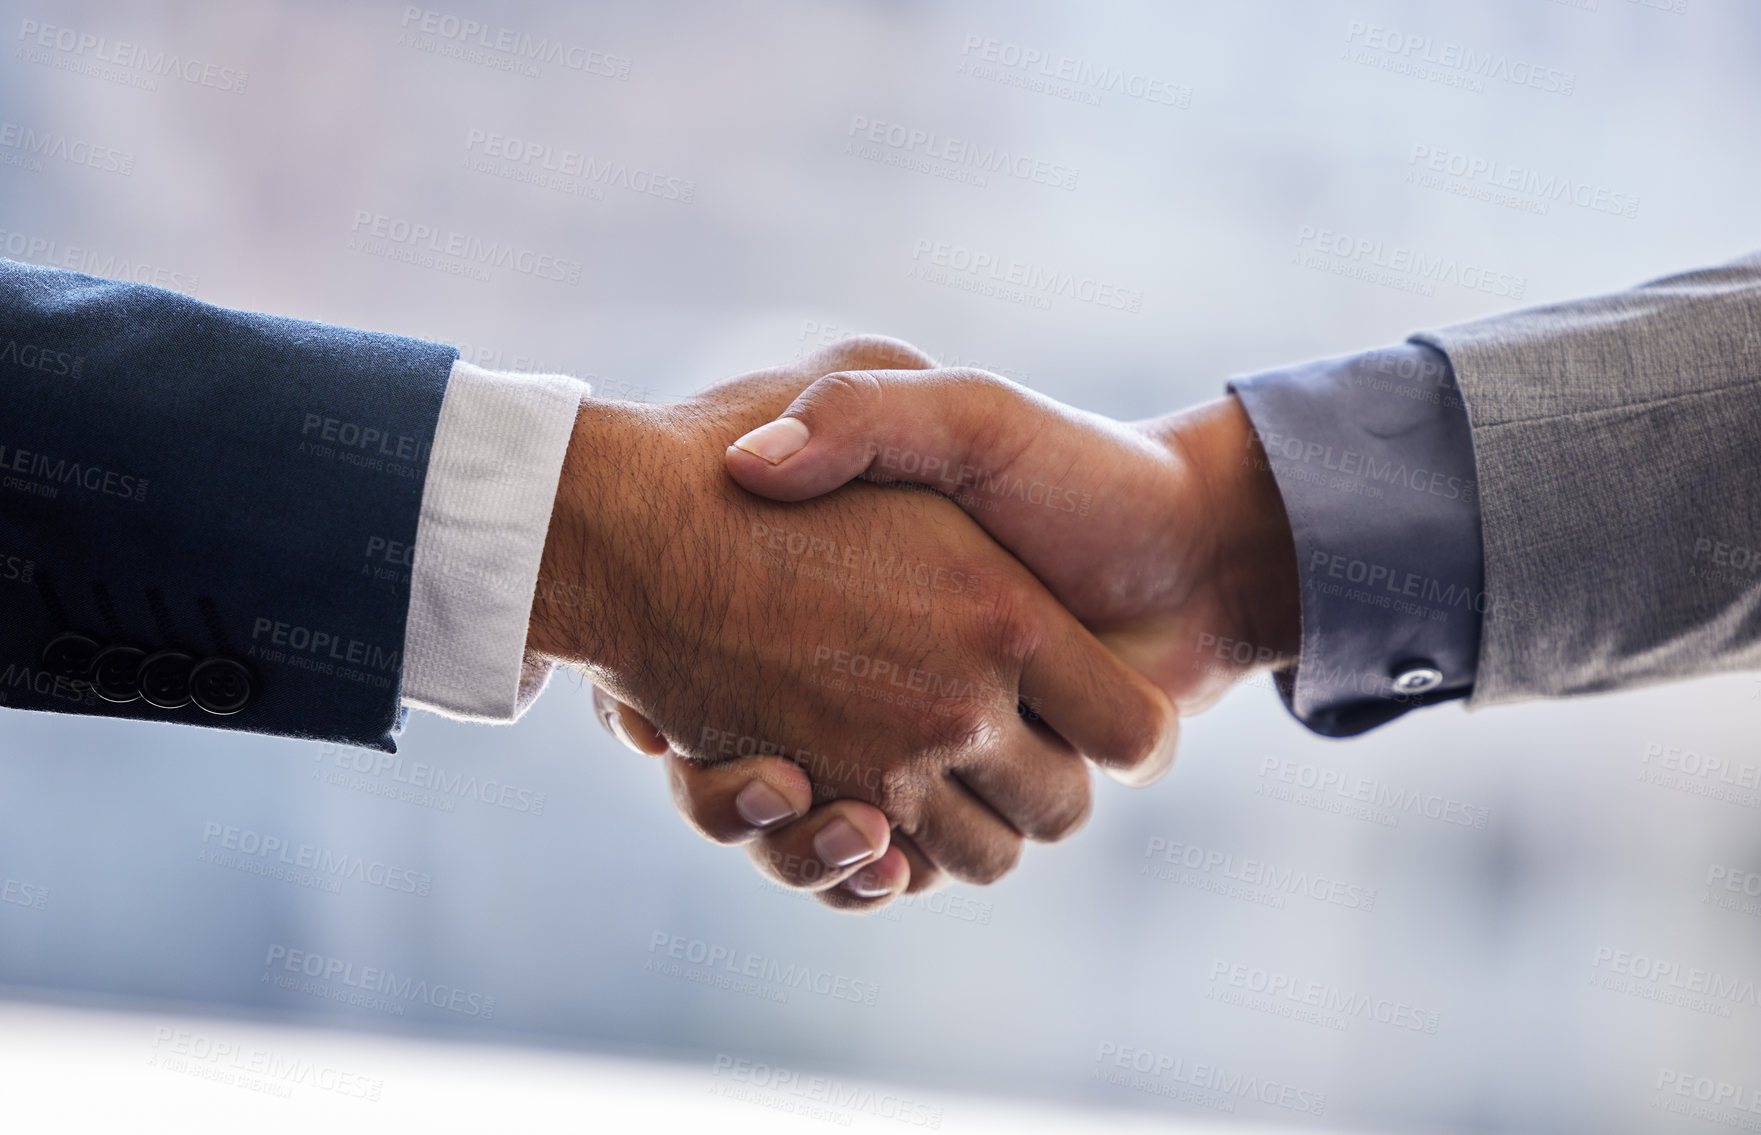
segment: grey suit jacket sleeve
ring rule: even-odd
[[[1479,489],[1485,589],[1497,599],[1485,613],[1471,706],[1599,691],[1719,671],[1761,668],[1761,254],[1724,266],[1673,276],[1610,296],[1531,309],[1414,336],[1448,355],[1469,415]]]

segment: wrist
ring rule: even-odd
[[[1187,454],[1208,504],[1211,578],[1216,580],[1237,628],[1237,639],[1274,652],[1274,669],[1296,662],[1302,642],[1300,578],[1292,530],[1274,474],[1253,424],[1237,396],[1231,395],[1182,413],[1170,426],[1171,441]]]
[[[648,529],[634,513],[650,504],[649,492],[625,492],[626,481],[642,476],[636,460],[643,451],[642,436],[653,431],[637,406],[608,400],[585,398],[577,410],[554,500],[529,619],[527,650],[547,659],[596,672],[614,669],[621,659],[619,628],[625,620],[620,587],[633,576],[619,560],[630,554],[632,538]]]

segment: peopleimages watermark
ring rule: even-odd
[[[1568,97],[1575,89],[1576,73],[1494,51],[1480,51],[1461,44],[1354,20],[1349,23],[1342,58],[1346,61],[1478,93],[1483,91],[1487,82],[1500,82]]]
[[[1396,565],[1382,564],[1316,548],[1310,552],[1304,585],[1310,590],[1356,598],[1393,597],[1419,604],[1436,604],[1439,609],[1468,611],[1502,620],[1526,620],[1539,615],[1534,604],[1519,597],[1476,590],[1463,583],[1425,575]],[[1327,586],[1328,580],[1365,589],[1355,594]]]
[[[37,566],[34,561],[22,556],[7,554],[4,550],[0,550],[0,582],[9,583],[32,584]]]
[[[542,37],[418,6],[406,5],[402,15],[398,45],[535,78],[541,75],[541,64],[558,64],[571,71],[621,81],[629,80],[631,63],[627,57],[546,36]]]
[[[480,778],[474,774],[451,772],[423,761],[408,761],[400,755],[329,743],[318,745],[313,761],[333,767],[314,770],[314,776],[328,783],[452,813],[458,800],[472,800],[495,809],[538,817],[543,816],[549,795],[544,791],[518,786],[496,777]]]
[[[377,1103],[383,1091],[384,1080],[334,1066],[294,1057],[290,1058],[264,1048],[249,1048],[232,1041],[216,1039],[199,1032],[162,1026],[155,1030],[149,1066],[225,1085],[290,1099],[294,1087],[304,1087]]]
[[[124,256],[101,252],[77,245],[63,245],[58,241],[38,235],[0,229],[0,253],[12,259],[53,268],[60,268],[111,279],[118,279],[172,289],[194,296],[200,285],[200,277]]]
[[[647,167],[610,159],[602,160],[584,152],[481,129],[471,129],[467,132],[465,166],[471,170],[595,200],[603,200],[607,188],[621,189],[640,195],[689,205],[695,198],[696,186],[692,180],[659,173]]]
[[[1380,240],[1306,224],[1300,225],[1291,262],[1306,268],[1426,296],[1435,296],[1435,286],[1441,283],[1512,300],[1523,298],[1528,283],[1525,277],[1495,270],[1470,261],[1399,245],[1389,246]]]
[[[1717,1017],[1731,1017],[1733,1006],[1757,1007],[1756,988],[1753,980],[1642,953],[1604,945],[1596,947],[1588,983],[1595,987],[1662,1004],[1668,1004]]]
[[[1445,470],[1410,465],[1399,459],[1380,460],[1364,451],[1335,446],[1329,441],[1311,440],[1281,432],[1254,428],[1254,436],[1269,461],[1307,465],[1346,476],[1453,501],[1473,502],[1477,497],[1476,478],[1460,476]]]
[[[80,378],[86,357],[71,350],[60,349],[55,345],[9,339],[0,346],[0,364],[27,371],[35,371],[53,377]]]
[[[644,971],[751,996],[777,1003],[786,1003],[791,992],[811,993],[832,1000],[872,1007],[877,1004],[878,987],[872,982],[801,962],[791,961],[656,929],[650,937]]]
[[[817,644],[814,653],[808,682],[836,692],[848,692],[867,699],[939,713],[951,712],[950,702],[988,704],[1018,701],[1016,693],[973,679],[962,679],[827,644]]]
[[[842,589],[878,592],[901,585],[923,591],[971,597],[979,593],[980,580],[977,573],[930,563],[890,549],[883,555],[875,548],[857,545],[777,525],[754,521],[748,531],[750,546],[749,559],[764,566],[838,585]]]
[[[34,910],[42,910],[46,908],[49,895],[49,890],[41,885],[8,877],[0,878],[0,902]]]
[[[1190,671],[1274,692],[1278,689],[1274,673],[1269,667],[1281,659],[1280,652],[1269,646],[1202,631],[1193,646],[1193,658],[1187,663]],[[1422,695],[1405,695],[1394,691],[1386,670],[1354,668],[1348,661],[1330,665],[1325,659],[1313,658],[1303,663],[1301,680],[1306,688],[1347,691],[1396,703],[1419,704]]]
[[[1389,782],[1282,758],[1268,757],[1262,759],[1256,792],[1260,795],[1391,827],[1398,826],[1403,816],[1419,816],[1448,826],[1485,831],[1489,822],[1489,809],[1450,796],[1397,786]]]
[[[554,362],[537,353],[520,350],[508,350],[503,347],[465,341],[448,332],[439,334],[417,333],[410,337],[448,345],[457,350],[461,361],[490,370],[537,374],[554,374],[577,375],[577,368]]]
[[[424,1005],[483,1020],[493,1019],[498,998],[444,983],[434,983],[386,968],[362,965],[335,957],[278,943],[267,946],[262,984],[403,1017],[407,1005]]]
[[[1761,1131],[1761,1086],[1734,1083],[1717,1077],[1666,1067],[1659,1069],[1651,1106],[1655,1109],[1749,1131]]]
[[[491,269],[510,270],[533,278],[573,285],[579,284],[585,267],[580,261],[503,242],[494,241],[404,218],[357,208],[353,215],[347,249],[486,282],[493,280]]]
[[[139,503],[145,500],[150,479],[89,461],[0,443],[0,475],[5,475],[4,487],[51,499],[57,499],[62,488],[71,488],[95,495]]]
[[[865,766],[856,761],[839,758],[770,740],[718,729],[705,724],[701,730],[696,756],[713,760],[729,760],[757,756],[775,756],[792,762],[808,774],[816,795],[834,797],[844,794],[838,786],[856,785],[874,794],[883,789],[882,770],[877,766]]]
[[[292,454],[352,466],[365,472],[384,473],[412,481],[431,452],[431,443],[412,435],[398,433],[393,428],[334,417],[324,412],[307,412],[303,416],[299,439],[292,447]]]
[[[1351,990],[1331,982],[1309,980],[1276,970],[1218,959],[1211,965],[1206,999],[1345,1032],[1354,1018],[1425,1035],[1435,1035],[1440,1027],[1440,1013],[1402,1001]]]
[[[1688,568],[1688,574],[1726,586],[1749,587],[1761,580],[1761,550],[1720,537],[1700,536],[1695,539]]]
[[[1637,779],[1657,786],[1750,808],[1761,808],[1761,765],[1730,760],[1715,754],[1703,754],[1696,751],[1653,741],[1647,744],[1642,754]]]
[[[432,875],[396,864],[346,853],[307,843],[295,843],[282,837],[216,821],[204,822],[199,861],[335,893],[340,891],[342,881],[352,881],[394,892],[425,897],[432,893]]]
[[[15,691],[22,689],[42,697],[48,697],[90,707],[97,704],[98,698],[92,684],[84,679],[72,678],[13,661],[0,671],[0,704],[10,704]]]
[[[1761,874],[1737,867],[1714,863],[1709,866],[1702,898],[1703,904],[1741,913],[1754,917],[1761,917]],[[1721,895],[1720,890],[1731,893]]]
[[[1288,896],[1300,895],[1319,902],[1367,912],[1373,911],[1377,896],[1375,888],[1352,884],[1299,868],[1280,867],[1263,859],[1237,858],[1234,854],[1162,837],[1150,837],[1138,874],[1156,879],[1284,910]]]
[[[392,689],[402,661],[402,647],[387,647],[354,637],[344,629],[315,627],[260,614],[255,617],[245,656],[269,664],[280,665],[379,689]]]
[[[1409,157],[1408,183],[1545,216],[1553,204],[1560,204],[1628,219],[1636,218],[1640,198],[1566,177],[1438,146],[1416,143]]]
[[[41,173],[45,159],[62,161],[74,166],[127,176],[133,172],[136,160],[135,154],[50,131],[41,131],[8,121],[0,121],[0,163]]]
[[[21,21],[15,58],[147,90],[157,90],[159,78],[176,79],[188,84],[243,95],[250,77],[246,71],[132,43],[25,18]]]
[[[1099,1043],[1091,1070],[1092,1078],[1117,1086],[1230,1114],[1236,1112],[1236,1100],[1250,1100],[1296,1113],[1323,1116],[1327,1099],[1325,1093],[1272,1078],[1230,1069],[1215,1062],[1198,1061],[1146,1048],[1112,1042]]]
[[[1034,477],[1025,477],[1005,471],[993,471],[962,463],[957,464],[942,456],[869,441],[866,447],[869,472],[902,474],[941,493],[962,504],[994,511],[1002,501],[1011,500],[1083,516],[1087,515],[1092,502],[1092,494]]]
[[[1102,308],[1134,314],[1142,312],[1143,292],[1087,275],[1078,274],[986,251],[920,237],[914,242],[910,277],[1049,311],[1053,298],[1064,298]]]
[[[1077,189],[1081,170],[1066,164],[928,130],[852,114],[843,153],[871,161],[984,187],[994,175],[1068,191]]]
[[[1087,105],[1101,105],[1106,94],[1121,94],[1145,103],[1184,109],[1191,107],[1193,88],[1159,78],[1003,40],[971,33],[965,35],[957,73]]]
[[[783,1113],[824,1121],[840,1126],[851,1126],[854,1113],[862,1113],[929,1130],[940,1130],[944,1114],[943,1108],[888,1092],[824,1076],[810,1075],[760,1061],[717,1053],[712,1069],[711,1094]]]

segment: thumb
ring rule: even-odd
[[[727,470],[739,484],[757,495],[780,501],[799,501],[822,495],[856,478],[921,484],[955,496],[995,470],[997,456],[1018,454],[1039,415],[1038,398],[998,375],[963,369],[849,371],[824,376],[803,391],[780,417],[742,436],[726,451]]]

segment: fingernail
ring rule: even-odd
[[[736,441],[734,446],[758,457],[773,465],[779,464],[805,447],[811,436],[805,424],[796,418],[785,417],[756,428]]]
[[[888,894],[892,889],[876,870],[866,869],[856,873],[844,886],[858,897],[869,899],[882,897]]]
[[[794,817],[797,813],[782,795],[763,781],[757,780],[751,782],[736,795],[734,803],[737,813],[751,826],[761,830]]]
[[[616,738],[633,751],[645,756],[650,755],[636,744],[623,725],[616,701],[595,685],[593,699],[596,712],[606,729]]]
[[[1141,788],[1154,783],[1167,773],[1174,762],[1178,740],[1178,718],[1171,707],[1164,713],[1164,725],[1154,750],[1143,762],[1131,768],[1108,767],[1104,770],[1112,779],[1128,787]]]
[[[860,832],[846,820],[841,818],[833,821],[814,836],[813,843],[816,853],[826,865],[836,868],[846,867],[868,858],[874,854],[874,849]]]

